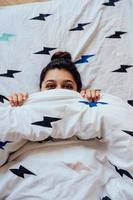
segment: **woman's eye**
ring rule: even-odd
[[[71,85],[65,85],[64,88],[68,89],[73,90],[73,86]]]
[[[49,85],[46,85],[46,89],[54,89],[55,87],[55,85],[51,85],[53,84]]]

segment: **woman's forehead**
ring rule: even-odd
[[[74,80],[72,74],[66,70],[62,69],[51,69],[53,70],[49,70],[46,75],[44,81],[53,80],[58,80],[73,81]]]

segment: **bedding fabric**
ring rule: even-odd
[[[51,0],[50,1],[5,7],[0,7],[0,167],[0,200],[37,200],[35,199],[53,200],[133,200],[133,139],[133,113],[131,105],[133,105],[133,33],[132,19],[133,17],[133,0]],[[78,93],[70,91],[50,91],[45,93],[39,92],[39,76],[41,71],[48,63],[51,57],[55,52],[60,50],[70,52],[82,79],[83,86],[102,90],[102,97],[98,103],[91,103],[81,97]],[[24,91],[30,93],[30,97],[24,106],[15,108],[10,107],[6,97],[15,92],[22,92]],[[118,98],[104,93],[110,93],[123,99],[125,102]],[[126,104],[127,101],[130,105]]]
[[[90,200],[103,199],[124,199],[132,200],[133,194],[132,190],[133,184],[133,142],[132,138],[133,134],[133,112],[132,107],[117,97],[103,93],[99,102],[89,102],[81,97],[78,92],[60,89],[50,91],[40,92],[31,95],[28,100],[23,106],[14,108],[10,106],[8,102],[0,106],[0,121],[4,121],[0,125],[0,133],[1,137],[0,148],[0,159],[1,163],[0,174],[0,198],[9,200],[28,199],[61,199]]]
[[[83,87],[89,87],[102,90],[102,92],[109,93],[118,96],[124,100],[133,103],[133,49],[133,28],[132,24],[133,12],[133,0],[119,0],[115,1],[101,0],[51,0],[47,2],[42,2],[5,7],[0,7],[0,81],[0,95],[6,96],[16,92],[26,91],[30,93],[37,92],[39,89],[39,76],[41,71],[48,63],[52,55],[57,51],[61,50],[70,52],[75,63],[82,77]]]

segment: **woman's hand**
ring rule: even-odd
[[[13,106],[19,106],[23,105],[23,103],[27,100],[28,96],[29,96],[27,92],[22,92],[24,93],[16,93],[8,97],[10,105]],[[96,101],[100,99],[100,91],[98,90],[86,89],[82,89],[80,93],[83,98],[86,98],[91,101]]]
[[[9,100],[10,105],[13,106],[19,106],[23,105],[23,103],[27,100],[28,96],[28,93],[24,92],[25,93],[16,93],[6,98],[10,99]]]
[[[100,98],[100,90],[84,89],[82,89],[80,93],[83,98],[86,98],[91,101],[98,101]]]

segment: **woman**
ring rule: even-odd
[[[63,52],[59,51],[61,52],[56,52],[52,57],[50,62],[42,71],[40,77],[40,89],[41,91],[53,89],[67,89],[76,91],[80,93],[82,97],[86,98],[91,101],[96,101],[100,98],[100,94],[99,90],[82,89],[82,84],[80,75],[76,68],[75,64],[72,61],[71,54],[67,52]],[[15,94],[11,95],[13,96],[8,97],[11,106],[21,106],[28,97],[28,93],[19,93]]]

